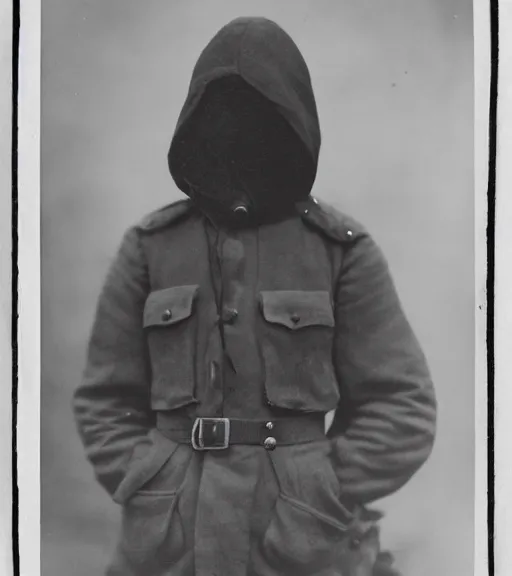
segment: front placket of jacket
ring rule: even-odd
[[[209,251],[209,261],[212,285],[216,300],[217,314],[217,322],[212,328],[209,336],[206,357],[207,384],[202,403],[202,416],[222,416],[225,396],[225,386],[226,376],[233,376],[227,372],[236,373],[236,369],[229,349],[227,333],[237,318],[237,311],[242,292],[244,250],[242,242],[233,237],[225,231],[207,221],[206,229]]]
[[[202,520],[195,525],[195,571],[198,576],[246,576],[250,549],[251,501],[257,477],[257,458],[248,457],[247,447],[234,445],[225,451],[205,453],[203,464],[196,517]],[[249,232],[238,230],[234,231],[214,230],[209,227],[210,246],[216,247],[216,252],[211,252],[212,278],[218,298],[219,323],[217,332],[222,336],[223,368],[222,392],[220,396],[212,393],[209,402],[222,400],[221,413],[224,417],[246,416],[235,410],[240,403],[238,385],[244,387],[244,366],[248,360],[245,350],[251,337],[246,335],[247,321],[254,302],[244,289],[252,277],[252,267],[256,265],[256,258],[250,258],[255,241]],[[249,400],[241,391],[244,399],[242,406]]]
[[[221,232],[220,256],[222,284],[221,323],[223,330],[224,354],[223,391],[223,415],[225,415],[226,405],[234,391],[233,386],[238,379],[237,375],[242,368],[240,354],[236,347],[240,320],[239,316],[242,309],[241,302],[244,289],[243,285],[245,265],[245,252],[243,242],[233,233]]]
[[[219,231],[210,220],[206,218],[204,224],[208,249],[208,256],[211,286],[213,293],[217,312],[214,324],[208,326],[207,343],[203,366],[202,390],[197,415],[204,417],[222,417],[223,395],[223,387],[224,357],[223,330],[221,325],[220,310],[222,298],[222,275],[218,251],[218,247],[221,240]]]

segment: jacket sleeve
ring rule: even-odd
[[[150,427],[149,371],[142,319],[144,306],[148,290],[148,278],[137,231],[133,227],[125,235],[117,255],[108,272],[98,303],[89,344],[83,380],[74,395],[73,406],[79,432],[85,447],[87,456],[94,468],[98,481],[112,495],[124,476],[133,450],[136,444],[149,441],[146,436]]]
[[[433,387],[424,355],[403,311],[384,256],[370,236],[364,233],[347,248],[338,281],[335,300],[336,329],[334,354],[336,371],[340,384],[342,398],[328,434],[333,444],[333,464],[345,498],[354,505],[365,504],[393,493],[405,484],[429,457],[434,441],[436,422],[436,402]]]

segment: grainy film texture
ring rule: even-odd
[[[42,363],[41,445],[42,571],[43,576],[85,576],[102,573],[116,543],[120,511],[96,482],[78,437],[71,408],[72,395],[81,378],[97,298],[109,264],[127,227],[150,211],[182,197],[169,175],[166,154],[199,52],[220,27],[237,16],[264,16],[277,22],[295,39],[310,68],[322,133],[320,161],[313,193],[363,222],[386,253],[403,306],[429,361],[439,406],[437,439],[431,458],[406,487],[378,504],[386,512],[382,528],[383,547],[392,551],[405,576],[445,576],[473,574],[474,449],[474,321],[473,54],[472,3],[468,0],[373,0],[272,1],[220,0],[215,2],[111,0],[107,2],[44,0],[42,4]]]

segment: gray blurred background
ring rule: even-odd
[[[144,214],[180,197],[167,171],[166,152],[196,58],[207,41],[226,22],[240,15],[262,15],[278,21],[296,40],[310,66],[324,138],[315,193],[362,221],[378,240],[388,258],[405,308],[429,359],[439,401],[438,440],[430,460],[404,490],[380,503],[387,514],[383,527],[384,544],[394,550],[406,576],[469,576],[473,571],[474,396],[473,57],[472,4],[470,0],[215,0],[107,0],[42,0],[42,428],[41,435],[43,576],[88,576],[101,574],[117,535],[118,509],[95,482],[77,436],[70,408],[72,392],[79,382],[96,300],[106,269],[125,229]]]

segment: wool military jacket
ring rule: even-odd
[[[297,207],[297,217],[253,230],[221,231],[221,271],[211,272],[207,245],[208,223],[186,200],[162,209],[128,230],[102,290],[92,334],[85,377],[75,397],[75,410],[87,450],[99,480],[124,508],[124,526],[121,548],[124,562],[152,574],[146,563],[161,557],[162,565],[176,565],[172,574],[241,574],[247,565],[261,567],[260,574],[281,574],[284,566],[289,571],[310,566],[330,566],[341,549],[338,545],[351,521],[353,506],[381,498],[399,489],[429,457],[435,433],[435,398],[425,359],[402,309],[383,254],[361,224],[323,204],[310,200]],[[333,411],[337,415],[324,441],[277,447],[271,452],[260,446],[234,446],[225,451],[195,452],[191,447],[173,442],[158,430],[157,414],[272,420],[286,411],[298,416]],[[225,343],[230,362],[220,378],[223,349],[217,325],[223,322]],[[214,283],[222,284],[224,304],[220,317],[215,304]],[[140,573],[123,568],[118,574]]]

